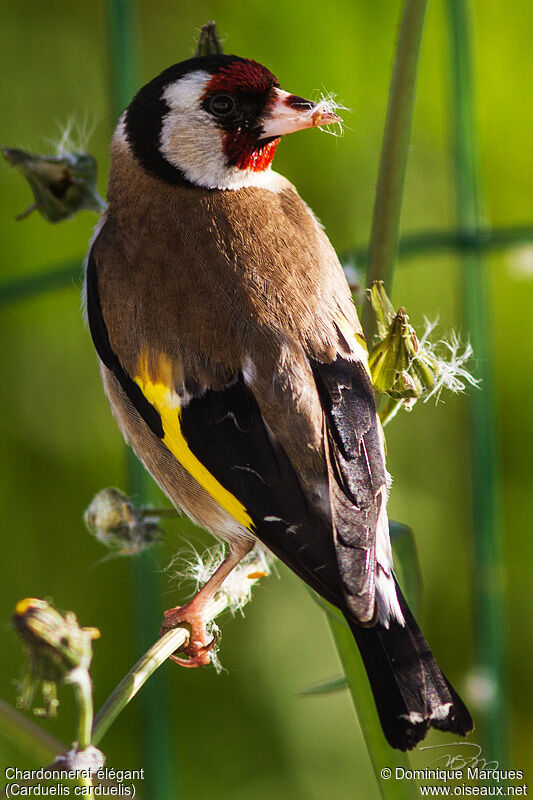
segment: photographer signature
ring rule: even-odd
[[[419,748],[422,751],[447,749],[449,751],[453,748],[460,748],[461,752],[446,752],[436,758],[431,764],[438,764],[442,766],[446,769],[456,770],[460,770],[468,767],[473,768],[477,767],[483,770],[495,770],[499,768],[499,764],[496,760],[488,761],[482,757],[482,749],[479,744],[468,742],[453,743],[423,746]]]

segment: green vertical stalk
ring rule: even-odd
[[[168,689],[168,674],[159,668],[151,677],[140,696],[143,751],[147,777],[148,796],[154,800],[166,800],[179,797],[175,784],[174,767],[177,761],[169,715]],[[153,558],[148,551],[133,558],[133,604],[136,627],[136,641],[142,653],[152,645],[163,617],[160,596],[158,575],[154,572]],[[129,447],[127,453],[128,494],[133,498],[136,505],[146,505],[150,500],[151,479]]]
[[[356,646],[351,632],[339,612],[331,607],[326,610],[331,630],[346,678],[352,699],[359,721],[381,796],[385,800],[413,800],[419,793],[414,782],[396,779],[396,768],[411,769],[407,754],[390,747],[383,733],[364,666]]]
[[[497,442],[497,424],[491,358],[491,333],[488,289],[479,250],[471,250],[463,254],[461,275],[465,315],[481,381],[480,390],[471,392],[469,398],[470,412],[471,461],[474,527],[474,560],[473,579],[478,667],[493,691],[487,696],[480,714],[483,757],[488,760],[496,759],[503,768],[508,761],[508,722],[505,597],[503,575],[500,469]],[[456,188],[457,215],[461,234],[475,237],[479,231],[478,205],[480,192],[477,166],[471,45],[471,20],[468,0],[447,0],[451,47],[451,69],[453,112],[453,148]]]
[[[367,287],[375,280],[383,280],[387,291],[391,295],[393,271],[397,259],[404,181],[411,132],[419,57],[427,0],[405,0],[390,89],[384,135],[383,139],[373,218],[367,276]],[[367,299],[363,311],[363,326],[368,342],[372,340],[375,330],[374,318],[370,304]]]
[[[136,0],[110,0],[109,7],[109,17],[111,49],[112,108],[114,112],[118,117],[130,102],[139,87],[138,74],[138,55],[139,49],[136,22],[137,15]]]
[[[384,280],[389,291],[397,258],[404,180],[412,122],[420,48],[427,0],[404,0],[402,18],[389,94],[388,108],[382,147],[371,237],[367,286],[375,280]],[[343,666],[382,797],[403,799],[414,796],[414,787],[406,781],[396,781],[393,776],[387,780],[388,771],[398,766],[409,767],[407,756],[389,747],[383,735],[365,672],[350,631],[338,617],[330,615],[330,625]],[[368,299],[363,310],[363,323],[367,339],[371,342],[375,328],[375,319]]]
[[[142,736],[148,795],[154,800],[166,800],[179,797],[173,770],[177,761],[172,742],[172,732],[169,715],[168,690],[163,669],[152,677],[141,698]],[[129,103],[139,87],[138,52],[136,21],[136,3],[132,0],[110,0],[109,9],[112,79],[112,105],[115,116],[119,116]],[[137,641],[141,651],[145,651],[153,641],[162,613],[159,597],[159,585],[148,554],[141,554],[134,559],[133,576],[134,614],[137,631]],[[150,479],[129,448],[127,452],[128,493],[133,496],[137,505],[146,505],[149,501]]]

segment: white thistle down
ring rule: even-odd
[[[424,332],[419,342],[419,354],[415,355],[415,360],[421,356],[429,354],[438,364],[436,381],[432,389],[422,398],[425,403],[434,396],[438,403],[444,388],[455,394],[464,392],[468,384],[477,388],[481,381],[474,377],[464,366],[471,358],[473,354],[472,346],[468,340],[463,345],[456,331],[452,330],[448,339],[441,339],[433,343],[429,341],[429,336],[436,327],[438,320],[432,322],[425,317],[425,327]]]
[[[252,598],[252,589],[259,579],[270,575],[273,556],[257,544],[230,573],[220,588],[220,592],[227,598],[228,606],[233,615],[237,611],[241,611]],[[219,542],[201,553],[191,544],[176,554],[166,569],[171,575],[172,582],[180,585],[184,582],[192,582],[194,586],[194,595],[208,581],[211,576],[220,566],[226,556],[224,545]]]
[[[431,343],[430,336],[437,323],[425,320],[425,330],[420,340],[404,308],[395,311],[384,289],[383,282],[377,280],[371,287],[370,298],[376,317],[378,337],[369,354],[369,364],[375,389],[391,399],[379,411],[383,426],[396,415],[400,407],[410,411],[419,399],[426,401],[433,396],[439,401],[443,388],[455,393],[463,392],[468,384],[477,388],[479,382],[464,366],[473,354],[469,342],[463,345],[454,331],[448,337]]]
[[[243,608],[252,599],[252,589],[259,579],[270,574],[273,556],[257,544],[230,573],[223,583],[218,594],[223,596],[227,603],[227,607],[233,615],[238,611],[243,615]],[[223,543],[218,543],[200,553],[190,542],[187,547],[176,554],[167,568],[171,575],[171,580],[179,584],[192,581],[195,587],[194,594],[196,594],[223,562],[226,554]],[[217,642],[210,652],[210,662],[218,674],[223,670],[218,654],[220,638],[220,630],[214,620],[207,622],[207,629],[211,636],[217,634]]]
[[[332,92],[314,92],[315,95],[318,95],[318,100],[313,100],[315,106],[311,109],[300,116],[300,119],[305,118],[306,115],[311,118],[321,115],[331,113],[336,114],[341,111],[351,111],[336,99],[336,95]],[[319,131],[339,138],[343,136],[345,126],[343,120],[339,119],[339,121],[326,126],[319,126]]]
[[[55,137],[47,137],[45,140],[52,148],[56,157],[60,159],[67,159],[78,153],[86,153],[89,142],[94,132],[95,124],[89,122],[86,116],[81,122],[71,115],[64,124],[58,121],[56,124],[59,131],[59,138]]]
[[[251,599],[251,590],[260,578],[270,574],[273,557],[263,549],[260,545],[256,545],[252,551],[235,567],[222,584],[220,591],[227,599],[230,611],[234,614],[238,611],[242,612],[243,608]],[[180,584],[185,581],[192,581],[195,587],[194,594],[200,589],[222,563],[226,555],[223,543],[218,543],[201,553],[191,545],[176,554],[167,569],[171,574],[172,581]]]

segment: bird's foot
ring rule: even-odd
[[[161,635],[177,627],[185,627],[190,630],[189,641],[178,652],[184,652],[188,658],[182,658],[172,653],[170,659],[181,666],[189,668],[204,666],[210,663],[210,651],[216,642],[217,636],[210,638],[206,631],[203,608],[193,600],[185,606],[169,609],[164,614],[164,620],[160,630]]]

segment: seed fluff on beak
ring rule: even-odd
[[[340,118],[334,113],[331,99],[314,103],[281,90],[277,80],[269,70],[254,61],[233,56],[218,56],[192,59],[167,70],[140,91],[127,111],[117,135],[127,142],[143,165],[157,175],[173,183],[187,183],[212,189],[237,189],[252,185],[276,190],[277,180],[270,167],[281,136],[296,131],[340,122]]]

